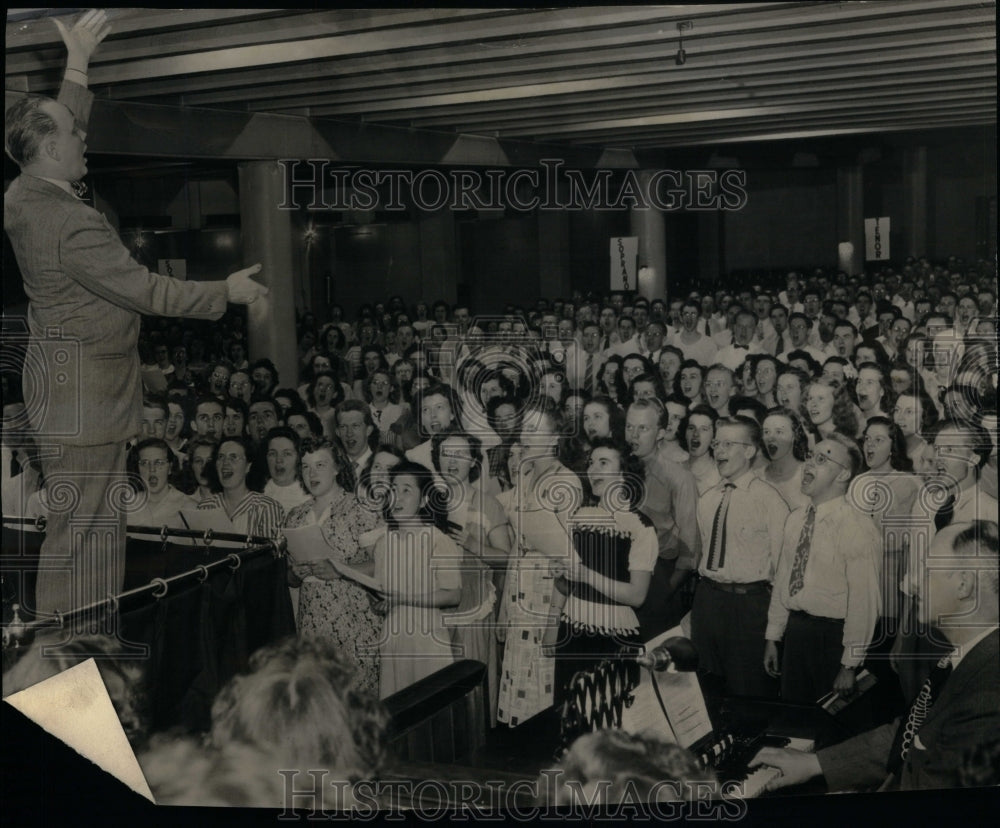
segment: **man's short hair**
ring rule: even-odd
[[[956,554],[961,555],[960,550],[969,546],[974,546],[978,557],[986,558],[986,566],[982,568],[977,567],[978,571],[984,573],[987,584],[994,595],[998,594],[998,585],[1000,581],[998,577],[998,557],[1000,557],[1000,542],[998,542],[998,522],[987,520],[977,520],[956,535],[952,545]]]
[[[633,401],[628,407],[629,410],[634,409],[639,411],[650,410],[656,415],[658,428],[666,429],[668,421],[668,413],[663,403],[655,398],[645,398]]]
[[[830,440],[839,444],[845,449],[849,459],[849,465],[850,479],[856,477],[863,467],[863,457],[856,441],[850,437],[838,431],[835,431],[822,438]]]
[[[813,325],[813,320],[805,314],[800,312],[795,312],[789,315],[789,324],[796,320],[802,320],[806,323],[807,327],[811,329]]]
[[[744,416],[732,416],[718,419],[715,424],[715,433],[718,434],[719,429],[723,427],[739,427],[743,429],[749,443],[754,447],[758,455],[762,450],[762,432],[760,424],[754,419]]]
[[[45,138],[57,132],[58,126],[53,118],[41,108],[42,104],[53,99],[44,96],[36,95],[28,95],[15,102],[5,114],[5,149],[9,157],[22,168],[34,161]]]
[[[366,426],[375,427],[374,420],[369,406],[362,401],[355,399],[346,399],[336,406],[334,418],[335,423],[339,426],[340,422],[340,416],[345,413],[354,412],[358,412],[362,413]]]

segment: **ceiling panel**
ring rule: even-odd
[[[996,122],[995,3],[948,0],[842,2],[532,8],[282,10],[276,9],[108,10],[115,28],[92,62],[91,85],[98,97],[115,101],[307,116],[359,124],[383,124],[508,139],[624,149],[665,147],[988,124]],[[14,9],[7,12],[6,88],[51,93],[58,85],[63,55],[51,17],[67,10]],[[676,61],[680,23],[685,24],[683,66]]]

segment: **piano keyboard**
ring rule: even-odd
[[[716,767],[719,777],[719,781],[725,784],[730,796],[735,796],[741,799],[754,799],[762,794],[767,783],[781,775],[781,770],[764,765],[751,769],[746,766],[765,742],[774,747],[782,747],[811,752],[815,746],[813,739],[799,739],[788,737],[763,736],[752,739],[735,739],[735,752],[724,758],[723,762]]]

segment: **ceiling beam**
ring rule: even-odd
[[[738,98],[731,90],[721,88],[717,82],[704,82],[686,86],[683,91],[649,89],[630,96],[611,93],[594,94],[585,100],[535,102],[530,100],[518,105],[469,111],[460,116],[465,130],[472,132],[490,132],[521,127],[537,126],[588,114],[594,115],[604,111],[621,111],[629,107],[648,106],[664,107],[694,96],[703,101]],[[882,88],[896,89],[901,92],[927,88],[926,71],[936,72],[936,85],[960,81],[996,82],[996,73],[984,65],[951,68],[943,61],[939,66],[909,67],[904,71],[885,73],[874,79],[861,69],[842,73],[839,77],[805,84],[792,82],[783,76],[768,78],[765,83],[755,82],[742,91],[743,95],[757,97],[766,92],[768,98],[782,94],[808,93],[818,95],[843,91],[851,82],[864,83],[868,95]],[[446,108],[435,112],[400,114],[415,126],[440,128],[456,121]],[[963,56],[962,61],[968,64],[973,60]]]
[[[444,165],[447,158],[462,157],[463,163],[495,166],[536,164],[540,157],[560,157],[569,165],[587,169],[596,165],[601,151],[563,142],[505,141],[485,140],[480,136],[463,136],[453,131],[426,130],[326,119],[221,110],[170,107],[96,99],[93,106],[88,129],[88,153],[113,155],[244,160],[277,159],[328,159],[334,162],[411,165]],[[24,93],[8,90],[5,95],[6,108]]]
[[[581,43],[573,51],[554,51],[534,57],[483,54],[481,49],[465,63],[455,49],[445,50],[444,64],[438,67],[424,50],[409,57],[406,62],[419,61],[419,66],[398,65],[398,56],[387,66],[374,65],[372,60],[354,70],[337,60],[324,67],[293,67],[282,76],[262,77],[252,86],[234,88],[223,78],[216,89],[186,91],[183,102],[192,105],[213,105],[223,101],[241,101],[254,110],[300,105],[308,95],[313,105],[357,102],[361,105],[418,94],[429,95],[442,90],[479,94],[483,90],[518,86],[539,73],[558,77],[561,83],[619,76],[621,83],[684,82],[731,68],[735,62],[757,65],[779,66],[796,56],[805,63],[827,54],[841,58],[869,53],[877,55],[900,48],[893,40],[901,30],[915,32],[915,45],[926,58],[926,50],[950,42],[968,43],[967,31],[955,31],[956,16],[964,26],[989,22],[990,12],[978,9],[974,17],[956,11],[929,19],[919,19],[919,26],[906,22],[888,31],[882,21],[871,21],[864,31],[850,31],[841,27],[810,30],[808,39],[797,32],[781,33],[768,32],[753,40],[747,32],[730,38],[721,37],[688,47],[690,62],[683,69],[673,66],[674,42],[638,36],[635,41],[609,50],[604,42]],[[810,42],[813,47],[791,54],[785,49]],[[984,34],[982,51],[990,51],[993,45]],[[516,90],[507,99],[517,100]],[[115,96],[129,93],[120,88]]]

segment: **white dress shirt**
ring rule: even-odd
[[[852,506],[842,495],[816,506],[815,523],[801,589],[793,596],[789,594],[789,584],[800,537],[807,516],[807,507],[799,508],[788,517],[768,615],[768,623],[765,638],[772,641],[782,640],[790,611],[802,611],[816,616],[844,620],[842,666],[855,667],[862,663],[881,610],[880,579],[881,546],[879,533],[873,521]]]
[[[699,499],[697,512],[703,550],[698,567],[700,575],[725,583],[748,583],[772,580],[781,548],[783,528],[789,510],[780,494],[771,486],[756,476],[752,470],[748,470],[732,483],[736,486],[731,493],[725,523],[725,557],[721,567],[709,571],[708,564],[714,519],[728,481],[723,479]]]

